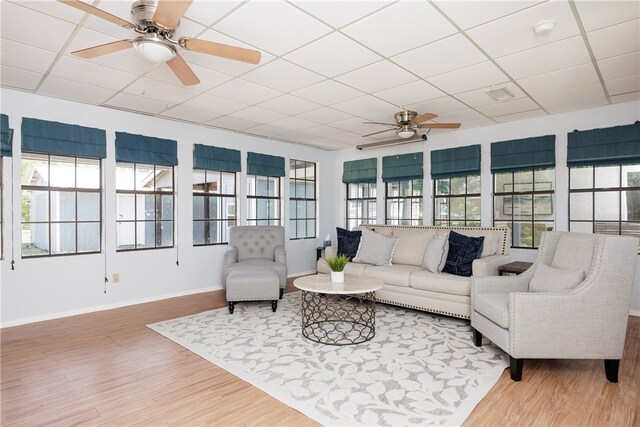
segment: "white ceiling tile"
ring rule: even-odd
[[[487,57],[468,41],[464,36],[458,34],[447,38],[413,50],[393,57],[392,60],[412,72],[423,78],[429,77],[453,70],[469,66],[478,63],[486,61]]]
[[[76,25],[12,3],[2,1],[0,4],[0,37],[54,52],[58,52],[64,45],[74,30]],[[61,3],[59,7],[65,7]]]
[[[363,122],[364,121],[379,122],[385,123],[396,124],[395,115],[401,108],[396,107],[388,109],[362,115],[360,116],[364,118]]]
[[[540,108],[534,101],[527,97],[523,98],[495,103],[488,105],[476,107],[475,109],[485,115],[490,117],[501,116],[506,114],[517,113],[538,109]]]
[[[563,69],[590,62],[590,58],[581,36],[577,36],[571,38],[500,58],[495,61],[514,79],[520,79]]]
[[[341,129],[329,126],[323,125],[322,126],[318,126],[310,128],[305,129],[305,132],[311,135],[322,137],[331,137],[334,135],[339,134],[345,132]]]
[[[261,2],[247,2],[241,7],[215,25],[216,30],[229,36],[242,39],[244,42],[277,55],[282,55],[308,43],[330,32],[331,28],[325,25],[296,8],[284,2],[275,2],[271,1]]]
[[[587,32],[628,21],[633,19],[637,19],[640,15],[640,2],[636,1],[629,1],[606,0],[602,1],[576,1],[575,4],[584,27]]]
[[[394,64],[386,60],[383,60],[343,75],[334,78],[338,81],[367,93],[371,93],[397,86],[417,80],[417,77]]]
[[[462,124],[460,129],[467,129],[494,124],[497,123],[493,120],[488,118],[483,118],[471,120],[466,121]],[[430,134],[452,132],[448,129],[435,129],[430,132]]]
[[[0,39],[0,45],[1,51],[0,60],[0,64],[12,67],[43,74],[48,70],[56,57],[55,53],[6,39]]]
[[[117,90],[121,89],[133,81],[137,76],[133,74],[113,69],[87,61],[67,56],[62,56],[57,62],[51,70],[50,75],[69,80],[109,89]]]
[[[39,0],[17,1],[12,0],[11,3],[37,11],[44,14],[76,24],[79,23],[85,14],[79,10],[59,2],[47,0]]]
[[[426,44],[453,34],[457,32],[455,28],[426,2],[421,2],[410,0],[402,0],[341,30],[346,34],[384,56],[391,56]]]
[[[243,131],[254,134],[259,136],[266,137],[278,137],[289,132],[289,130],[269,125],[262,124],[264,125],[259,125],[254,127],[248,128]]]
[[[546,94],[537,95],[533,98],[550,114],[593,107],[607,104],[607,99],[600,83]]]
[[[186,12],[185,17],[204,25],[209,26],[222,18],[234,9],[242,4],[242,1],[238,0],[225,0],[223,1],[194,1]]]
[[[529,94],[534,95],[559,91],[573,88],[590,84],[597,83],[599,79],[591,62],[557,71],[523,79],[517,81]]]
[[[443,97],[405,106],[409,109],[418,112],[419,114],[430,113],[441,115],[449,112],[462,110],[468,107],[463,104],[463,103],[449,96]]]
[[[393,104],[398,107],[399,107],[440,97],[445,96],[444,93],[430,84],[422,80],[417,81],[395,87],[382,91],[374,93],[375,96]]]
[[[201,92],[206,92],[232,79],[233,77],[196,64],[188,64],[192,70],[200,80],[200,84],[188,86],[189,89]],[[159,64],[148,72],[145,76],[152,79],[162,81],[171,84],[180,86],[181,84],[176,76],[169,67],[163,64]]]
[[[101,104],[115,94],[116,91],[57,78],[52,76],[48,76],[38,90],[39,94],[51,95],[56,97],[94,104]]]
[[[640,52],[635,52],[629,54],[617,56],[597,61],[601,73],[604,80],[609,80],[640,74]]]
[[[468,31],[472,39],[487,53],[494,58],[500,57],[560,40],[580,34],[569,4],[565,1],[550,1],[513,14],[477,27]],[[533,27],[538,23],[549,20],[554,21],[556,25],[552,31],[540,34],[534,32]]]
[[[531,118],[538,117],[546,115],[545,111],[539,108],[531,110],[498,116],[492,117],[496,122],[507,122],[526,119]]]
[[[287,117],[285,114],[280,113],[253,106],[229,114],[229,116],[234,118],[241,119],[249,121],[260,124],[264,124],[276,121]]]
[[[332,108],[326,107],[322,107],[317,109],[306,112],[301,114],[297,114],[297,117],[307,120],[322,124],[328,124],[333,122],[347,119],[352,118],[352,115]]]
[[[439,115],[434,121],[438,123],[463,123],[474,120],[479,120],[485,118],[482,114],[477,111],[473,109],[465,109],[463,110],[451,112],[444,114]]]
[[[619,103],[636,101],[640,100],[640,91],[636,92],[619,95],[616,95],[611,97],[611,101],[614,103]]]
[[[365,120],[359,117],[352,118],[331,123],[331,126],[347,131],[355,133],[359,135],[367,133],[370,133],[371,126],[363,123]]]
[[[348,1],[344,0],[338,1],[325,1],[293,0],[292,3],[303,10],[335,28],[340,28],[377,10],[387,5],[393,2],[389,0],[380,1],[378,0],[366,0]]]
[[[160,101],[154,100],[150,98],[124,93],[118,93],[104,104],[124,109],[148,113],[153,114],[157,114],[172,106]]]
[[[341,142],[346,144],[355,145],[359,144],[361,141],[361,137],[359,134],[351,132],[344,132],[334,135],[331,136],[331,139],[336,141]]]
[[[314,123],[297,117],[287,117],[282,119],[271,122],[270,125],[290,130],[291,131],[303,131],[318,125]]]
[[[36,88],[43,76],[42,74],[36,73],[2,65],[1,70],[0,78],[3,87],[16,88],[28,90],[33,90]]]
[[[126,29],[104,19],[91,15],[90,14],[85,23],[85,27],[119,39],[131,39],[136,37],[138,35],[132,30]],[[120,18],[133,23],[133,19],[131,16],[131,2],[127,1],[121,1],[101,0],[96,6],[105,11]]]
[[[228,116],[223,116],[212,120],[206,123],[208,125],[220,128],[233,130],[237,130],[241,131],[245,129],[259,125],[259,123],[254,122],[246,120]]]
[[[256,104],[281,95],[281,92],[260,85],[236,78],[208,92],[211,95],[217,96],[250,105]]]
[[[103,44],[110,43],[119,40],[111,36],[86,28],[80,28],[69,44],[64,52],[67,55],[71,55],[72,52]]]
[[[362,92],[339,83],[332,80],[326,80],[308,87],[303,88],[293,92],[294,95],[316,102],[325,106],[362,96]]]
[[[394,105],[376,98],[369,95],[364,96],[346,101],[332,105],[333,108],[352,114],[359,116],[364,116],[368,114],[390,109],[390,108],[394,108]]]
[[[508,90],[514,97],[513,99],[518,99],[526,96],[524,92],[515,84],[512,82],[502,82],[494,85],[462,93],[456,94],[455,97],[471,107],[475,107],[484,105],[488,105],[501,102],[496,100],[486,93],[489,91],[503,88]]]
[[[508,79],[503,72],[490,61],[487,61],[482,63],[436,76],[428,78],[428,82],[447,93],[454,94],[467,91],[502,82]]]
[[[527,1],[523,0],[513,1],[463,1],[435,0],[434,3],[452,20],[463,29],[467,29],[502,17],[532,6],[541,2],[540,0],[534,1]]]
[[[301,88],[324,80],[324,77],[282,59],[276,59],[242,76],[243,79],[275,89],[284,92],[290,92]]]
[[[612,57],[633,52],[640,50],[640,20],[636,19],[635,20],[587,33],[588,39],[596,59],[600,59]]]
[[[127,87],[124,92],[164,102],[170,104],[179,104],[198,95],[198,92],[187,89],[183,86],[177,86],[144,77],[139,79]]]
[[[605,83],[607,90],[610,95],[618,95],[626,93],[640,91],[640,75],[634,75],[636,76],[631,76],[605,81]]]
[[[279,97],[271,99],[257,105],[260,107],[269,110],[289,115],[294,115],[322,107],[318,104],[295,96],[288,94],[286,94]]]
[[[221,115],[226,115],[239,110],[246,108],[247,105],[211,95],[209,94],[201,94],[187,101],[185,101],[183,105],[202,110],[215,113]]]
[[[178,39],[182,37],[188,37],[193,38],[197,36],[203,32],[207,28],[200,24],[189,19],[183,18],[180,23],[177,29],[175,30],[174,39]]]
[[[328,77],[333,77],[367,65],[382,59],[380,56],[365,48],[339,33],[332,33],[285,56],[286,59],[296,64]]]
[[[281,139],[297,143],[303,143],[317,137],[308,133],[305,131],[295,131],[293,132],[289,130],[284,134],[279,137]]]
[[[166,117],[174,118],[191,122],[200,123],[204,123],[209,121],[219,116],[218,114],[197,109],[183,105],[178,105],[163,112],[159,115]]]

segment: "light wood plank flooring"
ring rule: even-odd
[[[1,426],[71,425],[107,425],[111,426],[138,425],[315,425],[313,421],[263,392],[148,329],[146,324],[226,306],[223,291],[217,291],[5,329],[1,330]],[[511,381],[507,370],[466,421],[465,425],[573,425],[577,426],[640,425],[640,317],[630,317],[626,348],[617,385],[606,382],[601,361],[525,361],[523,380],[517,383]],[[290,280],[286,291],[294,291]]]

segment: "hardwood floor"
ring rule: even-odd
[[[146,324],[226,306],[223,291],[217,291],[5,329],[1,330],[1,426],[82,425],[315,425],[313,421],[263,392],[147,328]],[[507,370],[466,421],[464,425],[592,425],[640,425],[640,317],[630,317],[625,353],[621,364],[619,384],[606,382],[602,361],[525,360],[523,379],[518,383],[511,381]],[[293,291],[290,278],[286,291]]]

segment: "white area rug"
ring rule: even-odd
[[[339,347],[317,344],[301,337],[300,292],[287,294],[280,302],[276,313],[271,312],[271,303],[239,303],[231,316],[225,308],[149,325],[150,328],[239,377],[320,423],[328,425],[460,425],[494,384],[508,364],[505,354],[498,348],[488,345],[476,349],[473,343],[469,322],[380,304],[376,305],[376,336],[369,342],[353,346]]]

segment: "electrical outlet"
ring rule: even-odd
[[[115,284],[119,284],[120,282],[120,277],[119,273],[113,273],[112,276],[112,283]]]

